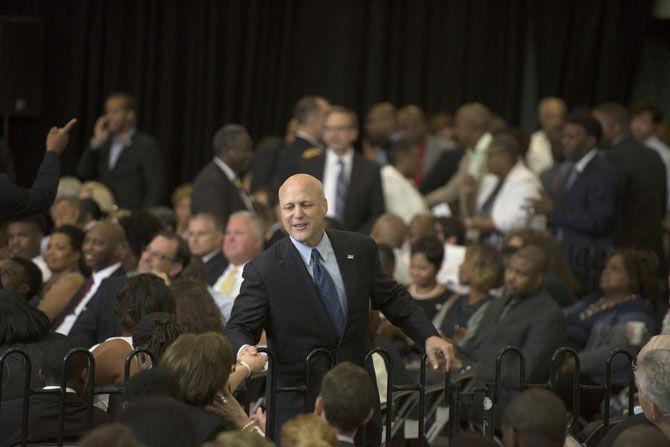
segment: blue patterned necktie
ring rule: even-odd
[[[336,200],[335,213],[338,219],[342,222],[344,222],[344,218],[348,185],[347,185],[344,161],[341,158],[337,163],[339,168],[339,172],[337,177],[336,192]]]
[[[312,251],[310,264],[311,265],[316,287],[326,309],[328,315],[334,327],[338,337],[342,337],[346,326],[346,321],[334,281],[326,269],[321,265],[320,260],[321,256],[315,247]]]

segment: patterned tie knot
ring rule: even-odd
[[[319,253],[318,249],[314,248],[313,247],[311,254],[311,261],[312,265],[320,261],[321,257],[320,253]]]

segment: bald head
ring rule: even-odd
[[[407,105],[399,110],[397,116],[399,130],[401,138],[418,141],[425,137],[427,130],[427,119],[425,114],[421,108],[416,105]]]
[[[638,360],[642,359],[647,353],[653,350],[659,349],[663,349],[670,350],[670,335],[655,335],[642,347],[637,356]]]
[[[548,97],[541,100],[538,106],[538,117],[541,127],[545,133],[550,134],[558,129],[562,126],[566,116],[567,108],[566,104],[561,98],[555,97]]]
[[[404,242],[407,233],[407,229],[402,219],[397,215],[390,213],[386,213],[378,217],[373,226],[370,236],[378,244],[384,244],[396,248],[400,248]]]
[[[100,221],[86,233],[83,248],[84,257],[86,265],[94,271],[98,271],[110,266],[121,261],[125,247],[125,233],[122,226],[116,222],[106,221]]]
[[[438,231],[438,226],[432,215],[424,213],[414,215],[408,226],[408,236],[411,244],[420,238],[426,236],[435,237],[439,238],[440,234]]]
[[[327,204],[321,182],[312,176],[305,174],[299,174],[289,177],[279,189],[279,201],[282,223],[285,230],[293,239],[314,248],[320,242],[325,230],[325,217],[327,210]]]
[[[605,146],[610,146],[615,138],[621,135],[629,130],[629,118],[628,111],[620,104],[613,102],[608,102],[599,105],[593,110],[592,114],[600,123],[602,130],[602,144]]]
[[[534,388],[526,390],[513,399],[505,409],[502,420],[503,442],[504,446],[531,446],[560,447],[564,445],[567,423],[567,409],[562,400],[555,394],[547,390]]]
[[[480,103],[475,102],[473,103],[468,103],[460,107],[456,113],[455,120],[455,126],[454,128],[457,138],[462,145],[469,149],[474,148],[481,137],[488,129],[491,119],[491,113],[487,107]]]

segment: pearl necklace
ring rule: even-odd
[[[613,308],[621,304],[632,301],[639,298],[639,295],[633,294],[609,303],[605,302],[603,297],[593,303],[584,310],[579,315],[580,320],[583,321],[590,318],[595,315],[602,312]]]
[[[443,284],[437,283],[435,287],[433,287],[430,291],[423,293],[418,293],[418,288],[415,284],[411,284],[409,291],[413,298],[418,299],[434,298],[438,295],[436,291],[445,286],[441,285]]]

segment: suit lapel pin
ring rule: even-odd
[[[348,254],[347,257],[347,259],[354,259],[354,255],[352,254]]]

